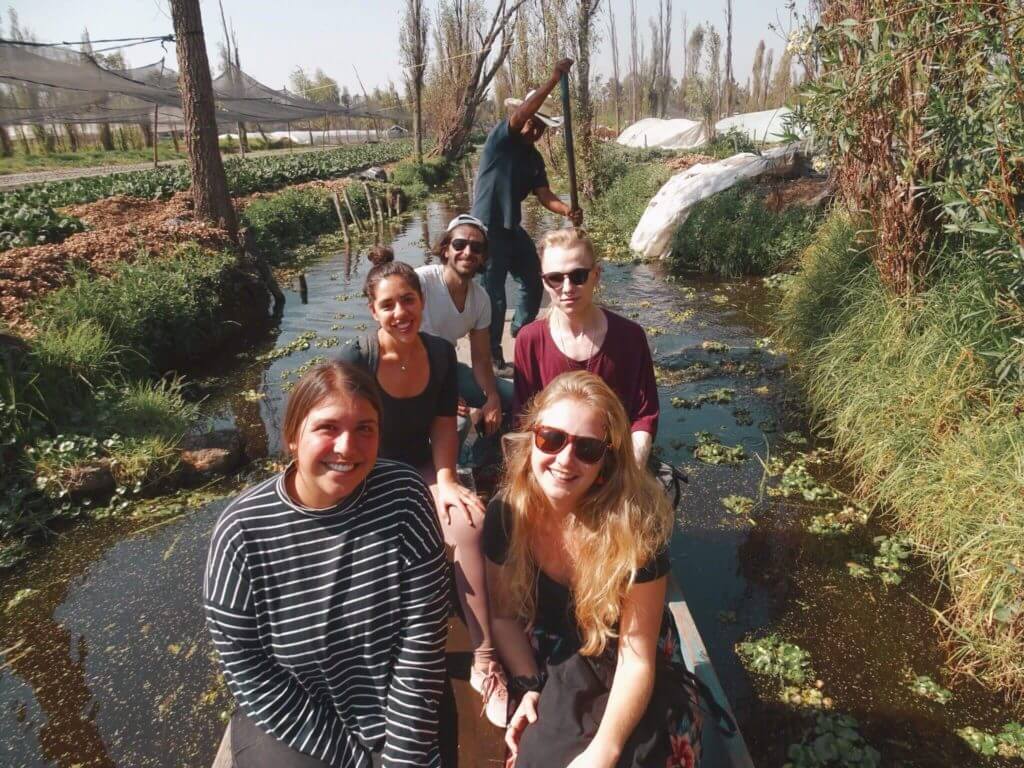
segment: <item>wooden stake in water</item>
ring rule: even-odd
[[[361,232],[362,230],[358,217],[355,216],[354,211],[347,192],[347,188],[343,188],[342,192],[349,215],[352,220],[357,232]]]
[[[332,199],[340,224],[345,244],[347,248],[350,243],[350,238],[347,225],[343,211],[342,213],[339,197],[336,191],[332,191]]]
[[[373,197],[368,184],[365,180],[362,184],[367,202],[368,214],[371,224],[376,224],[376,217],[374,211]]]

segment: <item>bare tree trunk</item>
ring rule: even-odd
[[[616,134],[621,133],[622,129],[621,122],[622,113],[621,104],[621,95],[622,87],[620,77],[619,56],[617,34],[614,14],[611,5],[609,5],[609,19],[608,23],[611,46],[613,70],[613,95],[616,123]]]
[[[225,174],[218,144],[212,85],[203,32],[199,0],[170,0],[179,65],[186,144],[188,152],[195,214],[197,218],[212,221],[235,237],[237,229],[235,212],[228,192]]]
[[[174,148],[175,153],[180,153],[180,148],[179,141],[177,131],[176,129],[172,128],[170,133]]]
[[[407,0],[400,40],[401,51],[407,74],[406,78],[412,94],[413,106],[413,128],[414,150],[417,163],[423,163],[423,146],[422,95],[427,62],[427,41],[428,19],[423,13],[422,0]]]
[[[456,112],[440,130],[437,145],[432,153],[450,160],[457,158],[463,151],[475,120],[477,109],[482,102],[495,75],[505,62],[511,47],[512,38],[508,33],[512,31],[511,19],[526,0],[500,0],[492,17],[486,34],[479,34],[479,48],[474,52],[468,80],[462,89]],[[497,53],[492,57],[496,45]]]
[[[5,125],[0,125],[0,156],[7,157],[12,157],[14,152],[12,142]]]
[[[724,108],[724,113],[726,117],[730,116],[733,111],[732,107],[733,99],[733,78],[732,44],[733,10],[732,0],[725,0],[726,32],[725,71]]]
[[[69,145],[72,152],[77,152],[81,146],[77,129],[74,123],[65,123],[64,125],[68,138]]]
[[[594,169],[593,108],[590,91],[590,68],[591,38],[600,0],[578,0],[575,35],[577,59],[575,63],[576,87],[576,114],[573,122],[579,151],[581,191],[587,198],[594,198]]]
[[[766,58],[763,73],[763,79],[760,88],[760,109],[767,109],[767,102],[770,85],[773,66],[774,49],[769,49]]]
[[[144,148],[152,148],[154,139],[153,135],[152,126],[147,122],[139,122],[138,124],[141,134]]]
[[[638,96],[638,79],[639,75],[638,58],[638,36],[636,6],[636,0],[630,0],[630,29],[631,51],[630,59],[631,63],[630,77],[631,83],[631,118],[634,123],[638,120],[638,109],[639,105]]]
[[[111,128],[109,123],[102,123],[100,127],[99,136],[100,143],[104,151],[114,151],[114,142]]]
[[[660,102],[659,111],[662,118],[666,117],[669,104],[669,98],[671,86],[671,39],[672,17],[672,0],[664,0],[664,7],[660,9],[661,27],[661,60],[659,68],[659,98]]]

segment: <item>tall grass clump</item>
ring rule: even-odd
[[[671,256],[674,267],[733,277],[746,274],[770,274],[778,271],[793,254],[801,252],[809,243],[820,215],[818,208],[796,205],[777,210],[766,205],[762,186],[751,182],[744,182],[699,202],[674,236]]]
[[[949,589],[950,599],[941,619],[953,643],[955,664],[1003,688],[1021,690],[1024,686],[1024,489],[1024,390],[999,380],[998,363],[1018,332],[1009,323],[986,268],[969,259],[931,278],[931,287],[907,298],[894,295],[871,263],[873,243],[849,218],[836,214],[822,228],[813,245],[803,254],[803,270],[793,281],[778,313],[784,341],[795,349],[798,375],[822,424],[860,473],[862,490],[890,509],[895,525],[907,533]]]
[[[78,272],[73,283],[46,296],[36,307],[36,322],[67,334],[85,323],[103,329],[111,343],[126,350],[120,360],[129,370],[157,372],[194,357],[211,346],[211,341],[221,334],[218,318],[221,285],[236,257],[228,251],[212,252],[193,243],[181,246],[171,256],[143,256],[133,263],[120,263],[109,278]]]

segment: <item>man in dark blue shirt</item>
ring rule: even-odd
[[[559,128],[563,120],[539,111],[545,100],[573,64],[572,60],[564,59],[557,63],[549,80],[541,87],[527,94],[525,100],[507,99],[505,105],[515,108],[510,117],[497,125],[489,134],[481,154],[472,213],[488,226],[489,251],[484,283],[492,304],[490,338],[494,365],[501,375],[511,376],[511,372],[504,360],[501,343],[507,302],[505,292],[506,277],[510,272],[520,286],[520,299],[511,326],[512,336],[537,316],[542,295],[540,266],[535,244],[521,226],[521,203],[531,191],[546,209],[571,219],[576,227],[582,225],[582,210],[572,209],[551,191],[546,174],[543,158],[535,146],[547,127]]]

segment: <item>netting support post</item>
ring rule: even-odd
[[[154,107],[153,130],[153,158],[154,168],[159,168],[159,156],[158,151],[159,141],[158,118],[158,113],[159,105],[155,103]]]
[[[290,121],[286,123],[288,135],[288,146],[289,152],[292,152],[291,126]]]

